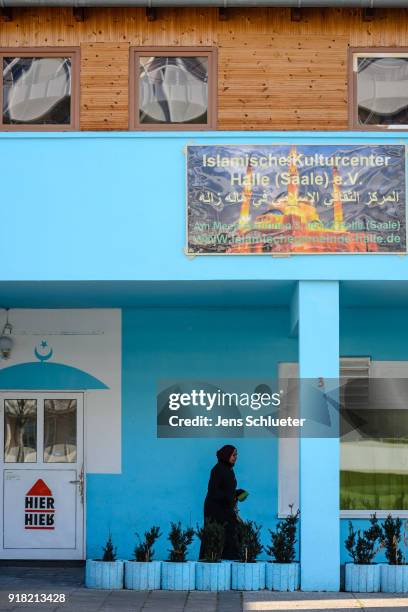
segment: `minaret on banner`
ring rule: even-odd
[[[288,187],[288,197],[287,201],[289,209],[287,212],[290,214],[290,208],[292,207],[297,208],[298,204],[298,170],[296,162],[296,146],[292,146],[290,150],[289,157],[289,167],[290,181]]]
[[[334,230],[344,230],[344,225],[343,214],[341,196],[341,191],[340,187],[338,183],[338,177],[339,175],[336,167],[333,167],[333,203],[334,225]]]
[[[250,210],[252,194],[252,174],[253,176],[252,168],[250,164],[248,164],[246,172],[245,181],[243,192],[243,199],[241,207],[238,228],[239,232],[240,231],[244,230],[248,224],[250,220]]]

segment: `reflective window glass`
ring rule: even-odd
[[[4,458],[5,462],[29,463],[36,462],[37,458],[36,446],[37,442],[37,404],[36,400],[28,399],[8,399],[4,401]]]
[[[139,65],[135,67],[139,74],[139,123],[144,124],[208,124],[208,56],[196,57],[153,56],[148,57],[138,56]]]
[[[354,379],[345,385],[341,411],[340,478],[340,510],[408,510],[408,409],[395,406],[405,403],[407,383],[402,379],[390,379],[392,384],[392,393],[389,385],[384,384],[382,379]]]
[[[8,125],[28,124],[33,125],[69,125],[71,121],[71,58],[63,57],[3,57],[3,124]]]
[[[65,463],[72,463],[76,462],[77,454],[77,400],[73,399],[46,399],[44,402],[44,462]]]
[[[378,57],[357,57],[357,73],[356,78],[358,125],[408,125],[408,57],[401,57],[389,55]]]

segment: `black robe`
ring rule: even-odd
[[[234,560],[239,559],[238,544],[238,516],[236,510],[236,491],[237,483],[232,465],[223,461],[219,461],[211,470],[207,494],[204,505],[204,521],[212,520],[225,526],[225,542],[222,557],[223,559]],[[201,547],[200,554],[201,559],[203,547]]]

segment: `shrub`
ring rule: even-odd
[[[134,552],[134,557],[136,561],[143,562],[148,562],[152,561],[154,557],[154,553],[153,546],[158,538],[162,535],[158,526],[153,526],[150,530],[145,532],[143,542],[140,538],[139,534],[136,534],[139,540],[139,544],[135,547]]]
[[[197,527],[196,534],[202,542],[201,553],[201,560],[209,562],[219,562],[221,559],[225,541],[225,529],[223,525],[214,521],[207,520],[202,528]]]
[[[247,563],[254,563],[258,555],[262,552],[263,548],[260,542],[260,535],[261,527],[252,521],[241,521],[238,526],[239,561]]]
[[[385,555],[389,564],[392,565],[398,565],[405,564],[405,556],[401,550],[400,545],[402,537],[402,533],[401,533],[403,522],[400,518],[393,518],[389,514],[382,525],[383,533],[382,539],[385,550]],[[406,530],[406,521],[404,521],[405,525]]]
[[[169,550],[169,561],[176,562],[186,562],[186,555],[188,546],[191,545],[195,533],[193,528],[188,528],[184,530],[181,527],[181,522],[175,523],[171,522],[171,529],[168,538],[173,548]]]
[[[373,514],[370,519],[370,527],[361,534],[361,530],[355,531],[351,521],[349,521],[349,535],[345,542],[345,546],[355,564],[371,564],[382,545],[382,529],[375,514]]]
[[[113,546],[111,534],[110,533],[106,544],[103,548],[102,546],[103,554],[102,561],[109,562],[111,562],[116,561],[116,557],[117,547]]]
[[[293,505],[290,505],[290,514],[283,520],[278,522],[275,531],[269,530],[270,536],[271,534],[272,545],[267,547],[266,551],[268,555],[273,557],[277,563],[290,563],[294,561],[295,557],[295,547],[297,530],[297,526],[299,518],[299,510],[293,515]]]

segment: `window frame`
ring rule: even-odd
[[[278,507],[277,514],[278,518],[285,518],[288,514],[288,505],[293,503],[295,509],[300,507],[300,475],[299,470],[300,448],[300,441],[299,437],[290,438],[278,437]],[[340,356],[340,362],[345,359],[349,362],[353,360],[370,359],[369,372],[369,378],[386,378],[398,372],[398,378],[408,378],[408,361],[395,360],[372,360],[368,357],[361,358]],[[366,510],[362,509],[346,510],[340,509],[339,519],[368,519],[374,512],[378,518],[385,518],[389,515],[403,519],[408,518],[408,510]],[[281,381],[281,389],[284,380],[288,378],[298,378],[298,362],[279,362],[278,367],[278,376]],[[339,505],[340,503],[340,487],[339,489]]]
[[[74,131],[80,129],[80,47],[65,47],[0,47],[0,59],[2,69],[0,83],[0,98],[2,109],[0,116],[0,131],[4,132],[13,131],[11,132],[22,131],[27,132],[38,131]],[[52,58],[71,57],[71,95],[70,118],[70,124],[3,124],[3,57],[48,57]]]
[[[129,131],[207,131],[217,129],[217,109],[218,87],[217,68],[218,70],[218,55],[216,47],[209,47],[201,46],[193,47],[159,46],[131,46],[129,56]],[[208,56],[208,93],[207,124],[183,123],[174,123],[170,124],[160,123],[148,124],[139,122],[139,80],[136,74],[136,68],[138,64],[138,57],[147,55],[153,56],[176,57],[180,57],[184,56],[189,57],[204,56]]]
[[[354,59],[355,55],[363,55],[377,57],[381,58],[389,55],[393,56],[408,55],[408,47],[349,47],[348,54],[348,116],[349,128],[353,130],[366,131],[382,131],[387,132],[404,131],[408,131],[408,123],[399,125],[395,124],[391,126],[375,124],[376,125],[363,125],[358,123],[357,90],[357,73],[354,69]]]

